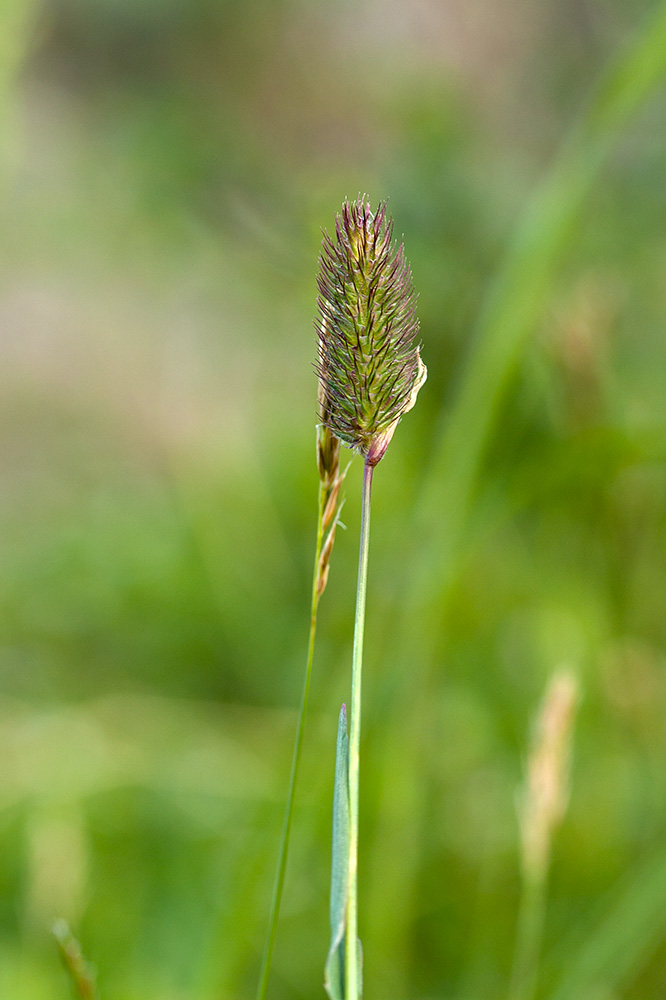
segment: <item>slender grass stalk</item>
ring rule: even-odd
[[[83,955],[79,942],[73,935],[66,921],[59,918],[53,926],[52,932],[57,942],[61,957],[69,975],[72,983],[81,1000],[98,1000],[98,994],[95,981],[95,975]]]
[[[256,996],[257,1000],[265,1000],[269,981],[287,865],[290,836],[293,817],[296,784],[300,763],[305,730],[314,652],[320,591],[319,585],[320,567],[324,533],[323,520],[326,497],[325,485],[321,481],[319,487],[317,529],[308,644],[305,674],[300,704],[296,735],[294,744],[288,790],[279,849],[277,868],[270,909],[268,930]]]
[[[523,884],[519,908],[515,948],[509,993],[509,1000],[532,1000],[535,994],[546,905],[546,877],[525,877]]]
[[[359,777],[362,689],[362,669],[369,543],[371,489],[374,467],[367,460],[364,467],[358,576],[352,660],[351,713],[349,739],[349,786],[350,820],[347,916],[347,950],[352,949],[352,959],[345,962],[346,1000],[357,1000],[360,995],[360,957],[358,953],[358,863],[359,815]]]
[[[295,792],[304,738],[313,662],[319,602],[327,583],[330,557],[343,502],[340,498],[341,486],[347,472],[340,473],[339,460],[340,445],[338,440],[326,427],[319,425],[317,429],[317,461],[320,478],[318,497],[318,511],[311,601],[310,624],[305,673],[297,726],[276,874],[269,916],[269,923],[256,997],[260,1000],[264,1000],[267,992],[286,871],[295,797]]]

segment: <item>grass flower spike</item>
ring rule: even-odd
[[[419,327],[410,268],[405,259],[403,245],[396,246],[393,240],[393,224],[386,214],[386,204],[381,204],[373,215],[368,201],[364,198],[349,204],[346,200],[336,220],[335,240],[325,233],[319,263],[318,286],[318,312],[319,353],[317,368],[320,380],[320,420],[341,441],[361,454],[368,463],[375,466],[383,456],[401,416],[411,408],[427,374],[416,343]]]
[[[519,805],[521,835],[523,884],[519,909],[515,952],[508,1000],[532,1000],[536,994],[541,941],[546,907],[546,889],[552,838],[565,813],[568,800],[568,776],[574,720],[579,698],[579,686],[575,675],[566,668],[561,668],[551,679],[538,716],[528,763],[526,778]]]
[[[573,723],[579,697],[578,683],[574,674],[563,667],[553,677],[546,693],[537,721],[529,759],[525,786],[520,804],[520,818],[523,868],[528,878],[541,881],[547,874],[552,836],[565,814],[569,795],[568,783]]]

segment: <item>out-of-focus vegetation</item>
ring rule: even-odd
[[[305,651],[317,484],[315,463],[314,278],[320,235],[345,195],[387,198],[414,271],[429,380],[376,474],[367,635],[360,909],[368,997],[479,1000],[507,995],[519,894],[517,806],[531,721],[549,676],[565,662],[578,673],[584,693],[576,728],[569,812],[554,846],[539,997],[555,1000],[655,1000],[666,992],[666,142],[666,24],[661,4],[611,2],[294,0],[7,0],[0,13],[0,457],[0,996],[5,1000],[53,1000],[70,994],[49,928],[64,916],[79,935],[107,1000],[229,1000],[253,995],[263,941]],[[320,614],[310,719],[271,994],[275,999],[323,995],[333,758],[338,709],[347,696],[358,519],[359,462],[347,476],[345,516]]]

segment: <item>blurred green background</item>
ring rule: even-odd
[[[539,997],[567,1000],[652,1000],[666,995],[666,92],[666,22],[662,6],[646,0],[216,0],[2,0],[0,15],[0,991],[1,1000],[51,1000],[72,995],[48,930],[57,915],[68,918],[96,967],[106,1000],[229,1000],[253,996],[264,937],[305,652],[316,509],[314,336],[315,274],[320,236],[345,197],[387,198],[415,276],[429,380],[375,475],[366,660],[360,906],[367,996],[401,1000],[488,1000],[506,996],[520,890],[516,806],[534,714],[552,671],[566,663],[579,674],[584,695],[576,727],[570,808],[554,848]],[[345,513],[322,606],[304,764],[270,997],[323,997],[334,744],[339,704],[348,694],[359,513],[359,460],[347,476]]]

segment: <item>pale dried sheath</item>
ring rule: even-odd
[[[523,868],[527,879],[544,879],[549,864],[551,840],[554,831],[563,819],[568,804],[569,792],[569,776],[573,723],[579,696],[579,686],[574,674],[564,667],[554,675],[546,692],[537,720],[527,768],[526,783],[520,804],[520,823]]]
[[[516,944],[508,1000],[533,1000],[537,986],[539,959],[546,904],[546,888],[553,834],[563,818],[568,804],[569,790],[569,771],[574,717],[579,697],[578,683],[573,673],[563,667],[554,675],[548,687],[537,718],[528,762],[526,780],[519,804],[523,882],[517,925]]]

